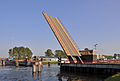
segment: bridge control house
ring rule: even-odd
[[[83,63],[95,63],[97,60],[96,50],[81,50],[79,51],[82,56],[81,55],[81,59],[85,62]]]

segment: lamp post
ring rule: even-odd
[[[94,46],[95,48],[95,52],[94,52],[96,55],[96,46],[99,44],[95,44]]]
[[[95,46],[95,51],[96,49],[96,47],[98,44],[93,45]]]

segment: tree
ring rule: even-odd
[[[109,59],[113,59],[115,57],[113,56],[104,55],[105,58]]]
[[[90,49],[86,48],[84,50],[88,51]]]
[[[53,54],[51,49],[49,49],[45,52],[45,56],[48,57],[53,57],[55,55]]]
[[[113,58],[114,56],[115,60],[116,58],[118,55],[119,54],[114,54]]]
[[[65,51],[64,53],[62,50],[56,50],[55,52],[55,56],[58,57],[66,57]]]
[[[14,59],[21,60],[21,59],[25,59],[27,57],[29,59],[31,59],[33,53],[32,52],[29,48],[19,47],[14,47],[13,49],[9,49],[9,52],[8,52],[10,56],[14,57]]]
[[[120,54],[116,54],[116,52],[113,57],[116,59],[119,59],[120,58]]]

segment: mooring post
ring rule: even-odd
[[[19,62],[17,60],[16,62],[16,67],[20,66],[19,65]]]
[[[36,67],[39,63],[40,62],[35,62]]]
[[[50,62],[48,62],[48,66],[50,66]]]
[[[2,62],[0,58],[0,65],[2,65]]]
[[[5,61],[6,60],[2,59],[2,66],[5,66]]]
[[[33,64],[32,72],[35,73],[36,73],[37,67],[37,65],[35,64]]]
[[[38,72],[41,72],[42,70],[42,61],[39,61],[38,66]]]
[[[3,58],[1,61],[2,67],[3,65]]]
[[[39,63],[38,68],[38,72],[41,72],[41,65]]]
[[[41,66],[42,68],[42,61],[39,61],[39,63]]]

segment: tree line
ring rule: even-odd
[[[23,47],[16,47],[9,49],[8,53],[10,54],[8,55],[13,57],[13,59],[18,60],[23,60],[27,58],[27,59],[31,59],[33,54],[31,50],[30,49],[26,47],[27,48]],[[66,57],[66,55],[64,51],[60,50],[55,50],[54,54],[51,49],[47,49],[46,53],[45,51],[45,56],[48,57]]]
[[[53,53],[51,49],[49,49],[45,52],[45,56],[48,57],[66,57],[66,55],[64,51],[60,50],[55,50],[55,53]]]
[[[10,57],[11,56],[14,58],[12,59],[20,60],[24,59],[23,60],[27,58],[27,59],[31,59],[31,58],[33,54],[32,52],[29,48],[25,47],[27,48],[23,47],[16,47],[9,49],[9,53],[8,51]]]
[[[9,53],[8,51],[10,57],[11,55],[13,58],[14,59],[19,60],[24,59],[28,58],[26,59],[31,59],[33,54],[31,50],[30,49],[26,47],[27,48],[23,47],[16,47],[9,49]],[[54,54],[51,49],[47,49],[46,53],[45,51],[45,56],[48,57],[66,57],[66,55],[64,51],[60,50],[55,50]],[[114,59],[112,58],[116,59],[120,58],[120,54],[115,54],[112,56],[104,55],[105,58],[110,59]],[[87,48],[83,49],[86,50],[90,50]]]
[[[116,53],[113,55],[104,55],[105,58],[110,59],[120,59],[120,54],[116,54]]]

